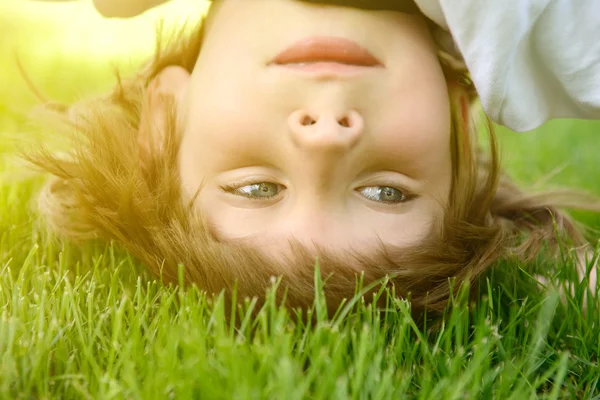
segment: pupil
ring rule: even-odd
[[[270,192],[269,191],[269,187],[265,184],[261,184],[260,190],[264,193]]]

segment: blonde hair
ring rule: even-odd
[[[262,301],[274,277],[280,277],[287,306],[306,307],[312,304],[314,296],[315,255],[297,244],[292,268],[266,256],[258,250],[239,244],[218,242],[198,210],[182,200],[177,159],[180,139],[173,112],[167,120],[165,135],[158,151],[141,147],[139,142],[141,110],[149,83],[166,66],[177,65],[192,71],[202,45],[202,29],[196,29],[191,33],[176,35],[176,39],[165,44],[159,40],[155,56],[138,75],[128,80],[119,80],[111,94],[84,101],[58,113],[63,123],[60,133],[70,135],[72,145],[66,154],[58,155],[45,148],[25,155],[28,160],[52,175],[39,197],[39,208],[53,230],[65,237],[77,241],[98,238],[117,241],[166,282],[178,282],[178,266],[183,266],[184,278],[210,293],[237,291],[237,298],[255,297]],[[544,244],[556,249],[557,235],[567,238],[576,246],[586,242],[571,219],[559,210],[559,205],[598,209],[598,205],[572,200],[568,193],[528,195],[523,193],[502,174],[499,165],[498,150],[492,124],[486,119],[477,125],[462,117],[466,112],[474,115],[481,112],[470,105],[474,99],[472,87],[462,72],[446,67],[452,103],[452,143],[453,183],[448,205],[439,230],[417,246],[407,249],[382,248],[374,255],[354,255],[353,262],[342,261],[333,252],[318,250],[318,264],[325,282],[325,295],[331,312],[343,301],[354,296],[359,276],[365,286],[389,276],[396,294],[410,298],[415,310],[444,310],[451,290],[449,279],[454,278],[459,282],[476,280],[496,261],[507,257],[528,260],[537,255]],[[485,153],[477,148],[477,132],[480,128],[488,131],[489,149]]]

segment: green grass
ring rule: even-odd
[[[14,159],[15,150],[8,138],[36,133],[22,113],[34,104],[14,65],[11,54],[16,47],[32,79],[48,96],[70,102],[80,93],[103,91],[111,84],[111,62],[117,59],[129,67],[139,62],[153,40],[138,38],[140,45],[131,56],[131,45],[120,43],[120,33],[152,24],[140,21],[110,25],[114,47],[88,44],[110,26],[90,17],[88,30],[80,20],[75,40],[72,29],[43,12],[44,18],[23,12],[11,15],[10,35],[0,34],[0,181],[0,399],[169,399],[246,399],[398,398],[441,399],[486,398],[508,399],[547,398],[553,399],[600,398],[600,307],[591,297],[584,314],[584,286],[580,286],[562,302],[557,292],[540,292],[527,274],[528,266],[508,262],[497,266],[480,288],[481,301],[471,306],[462,294],[455,298],[442,325],[418,327],[410,316],[410,304],[396,298],[388,298],[388,307],[378,310],[358,300],[358,308],[332,318],[324,318],[324,300],[319,296],[313,309],[317,323],[309,327],[296,322],[293,315],[276,305],[273,295],[255,317],[251,300],[231,311],[222,297],[208,298],[194,288],[184,292],[164,285],[145,275],[142,266],[112,244],[77,246],[52,240],[41,228],[32,205],[42,179],[25,171]],[[500,131],[504,157],[510,173],[524,185],[580,187],[600,196],[599,145],[600,123],[559,121],[527,135]],[[570,261],[568,255],[558,267],[557,281],[564,285]],[[577,214],[580,219],[595,229],[600,228],[600,220],[595,215]],[[9,26],[4,14],[0,11],[0,27]],[[227,315],[234,315],[236,324],[225,323]]]

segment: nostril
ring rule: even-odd
[[[321,110],[314,112],[300,109],[291,113],[287,119],[287,131],[295,146],[302,148],[341,149],[349,149],[359,142],[364,130],[364,121],[360,113],[354,110],[348,110],[344,113],[336,114],[330,110]]]
[[[338,120],[338,124],[342,126],[343,127],[350,127],[350,121],[348,117],[341,118],[343,119]]]
[[[308,126],[313,125],[317,122],[314,119],[307,115],[302,118],[301,123],[304,126]]]

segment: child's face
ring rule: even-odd
[[[342,250],[364,251],[379,243],[403,247],[419,241],[433,229],[433,223],[442,216],[451,188],[450,109],[446,82],[426,27],[420,17],[390,11],[370,12],[351,8],[329,7],[288,0],[225,0],[207,25],[205,40],[195,68],[180,95],[180,118],[184,128],[180,157],[181,174],[185,193],[190,197],[202,186],[197,203],[222,240],[244,239],[271,252],[283,251],[291,237],[307,245],[313,243]],[[305,71],[269,63],[281,52],[302,39],[325,36],[349,39],[366,49],[381,62],[380,66],[357,68],[349,73]]]

